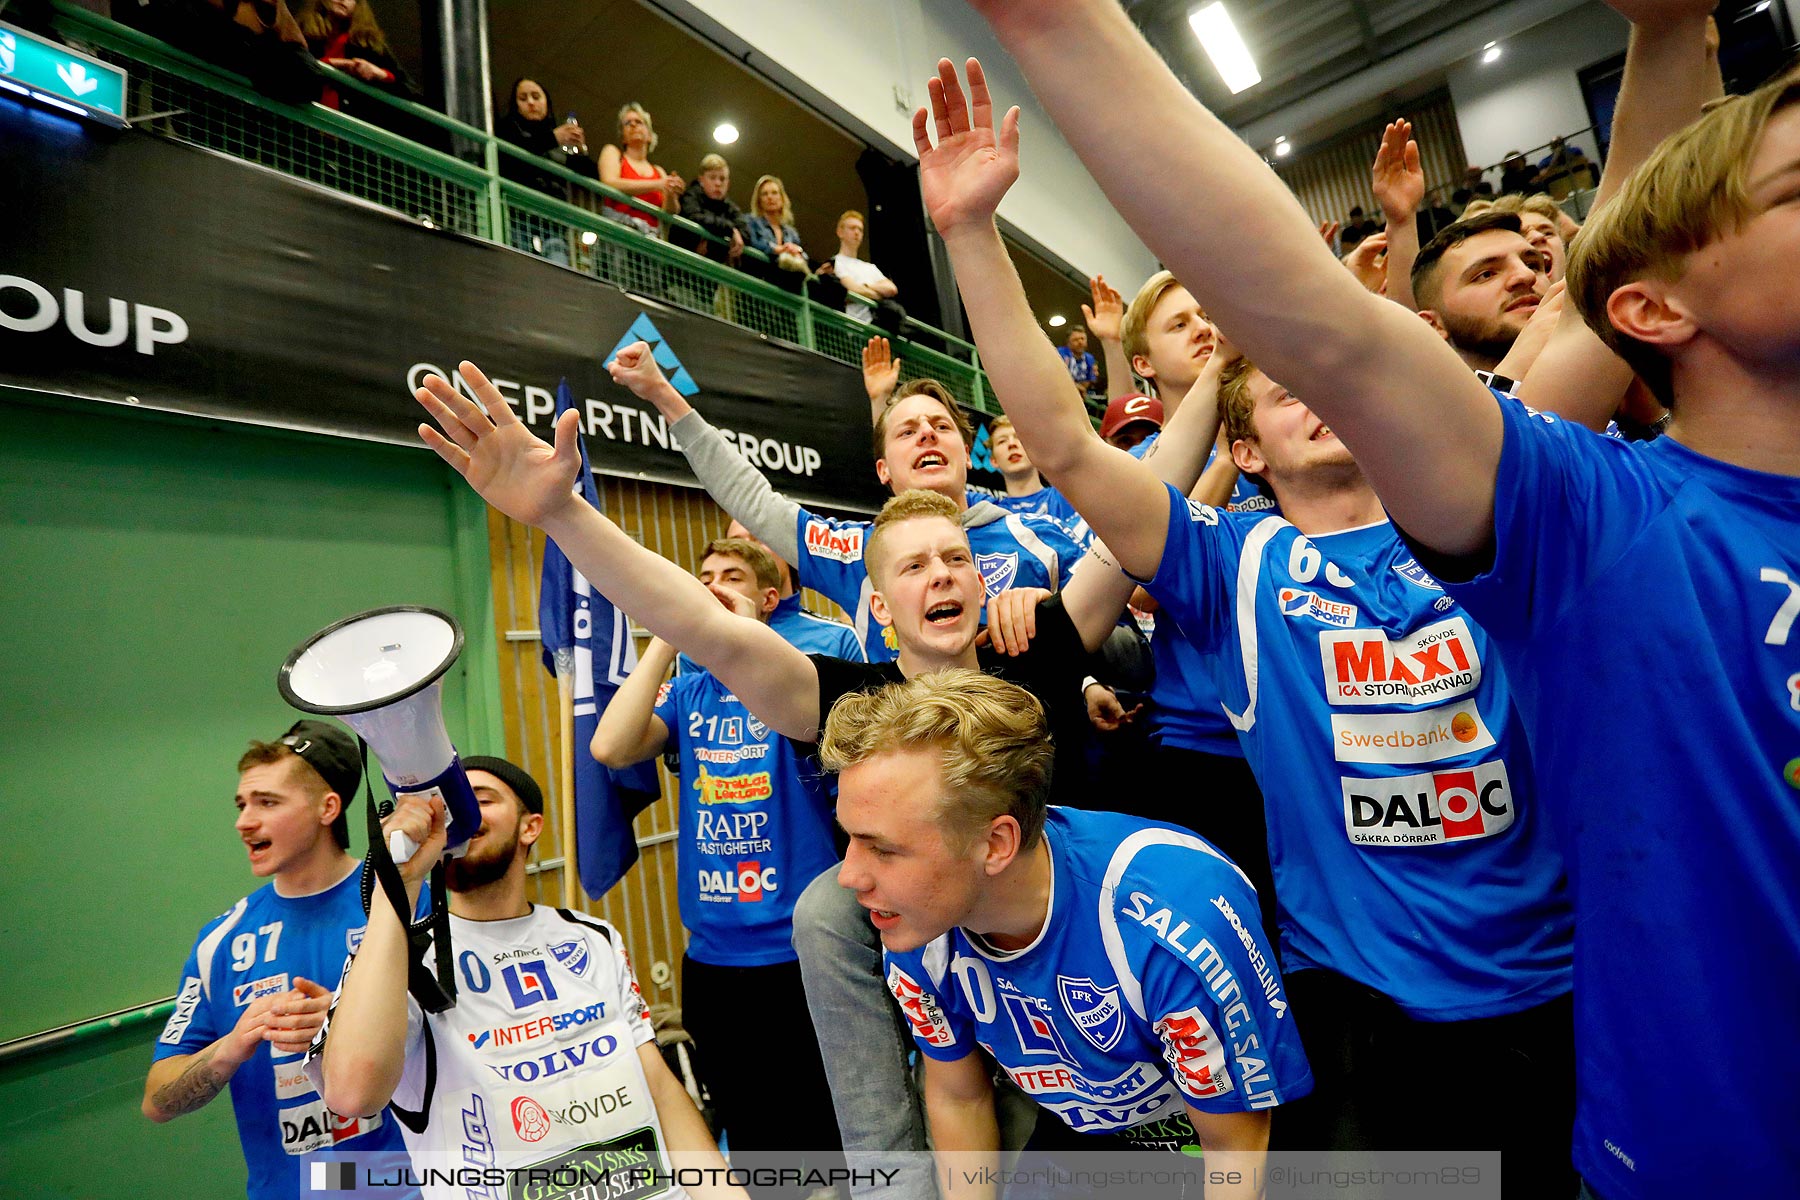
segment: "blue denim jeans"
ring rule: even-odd
[[[896,1170],[891,1187],[852,1186],[853,1196],[880,1194],[882,1200],[936,1200],[936,1186],[925,1157],[926,1130],[921,1101],[907,1062],[914,1043],[884,983],[879,935],[850,890],[838,886],[835,864],[808,885],[795,906],[793,938],[813,1025],[823,1059],[848,1166],[854,1171]]]

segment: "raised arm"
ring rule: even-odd
[[[1418,307],[1412,291],[1410,275],[1420,247],[1416,214],[1423,201],[1425,184],[1417,142],[1411,139],[1412,128],[1409,121],[1402,119],[1387,125],[1372,168],[1372,191],[1386,218],[1387,274],[1386,297],[1416,312]]]
[[[887,337],[877,335],[869,339],[862,351],[862,376],[866,393],[870,402],[872,424],[878,424],[882,413],[897,389],[901,360],[892,354]]]
[[[1108,401],[1135,392],[1137,384],[1122,344],[1122,324],[1125,306],[1121,293],[1106,282],[1102,274],[1089,279],[1092,304],[1082,304],[1085,324],[1089,332],[1099,343],[1106,372]]]
[[[669,732],[666,724],[653,713],[659,690],[675,659],[675,649],[661,638],[652,638],[639,662],[600,715],[590,745],[591,754],[597,761],[611,768],[622,768],[651,758],[661,752],[668,742]]]
[[[554,449],[534,436],[514,415],[497,389],[472,363],[463,362],[459,372],[487,414],[437,375],[428,375],[416,396],[446,432],[421,424],[420,437],[491,504],[515,519],[544,529],[596,589],[650,631],[710,670],[770,727],[797,740],[812,741],[818,730],[817,674],[809,659],[761,622],[747,621],[725,610],[707,587],[675,564],[637,544],[615,524],[575,494],[571,486],[579,463],[577,417],[567,412],[556,426]]]
[[[612,378],[655,407],[663,415],[696,476],[715,502],[783,561],[793,563],[798,557],[798,505],[774,489],[767,479],[696,412],[664,376],[647,344],[639,341],[621,350],[607,365]],[[677,648],[700,660],[685,645]]]
[[[1633,22],[1614,121],[1613,137],[1593,208],[1606,204],[1660,142],[1696,119],[1718,83],[1717,61],[1708,50],[1710,0],[1609,0],[1610,5]],[[1576,304],[1566,302],[1550,339],[1521,378],[1520,397],[1534,406],[1595,429],[1605,429],[1634,378],[1633,370],[1607,348],[1585,323]]]
[[[996,138],[989,94],[979,64],[969,60],[971,96],[966,100],[953,68],[946,59],[929,87],[937,144],[933,146],[923,108],[914,114],[913,134],[920,159],[921,188],[931,220],[945,242],[983,364],[997,396],[1039,470],[1057,482],[1063,494],[1131,573],[1147,578],[1155,572],[1166,536],[1167,492],[1151,470],[1097,437],[1058,353],[1038,327],[994,220],[996,205],[1018,175],[1018,110],[1009,111]]]
[[[409,952],[404,918],[395,912],[383,889],[375,890],[363,939],[338,991],[322,1046],[309,1059],[309,1070],[319,1070],[320,1092],[327,1106],[340,1115],[377,1114],[391,1099],[404,1073],[408,1018],[408,984]],[[411,792],[402,796],[382,826],[385,835],[400,830],[419,847],[410,859],[398,864],[410,909],[415,909],[427,874],[446,848],[447,813],[442,799]]]
[[[1667,137],[1700,117],[1702,107],[1717,94],[1718,67],[1708,48],[1708,20],[1716,0],[1607,0],[1608,4],[1632,23],[1604,170],[1593,204],[1596,209],[1617,193],[1627,176]]]
[[[1211,467],[1207,467],[1208,452],[1219,432],[1220,416],[1218,408],[1219,386],[1223,371],[1235,354],[1222,344],[1202,367],[1201,373],[1142,461],[1162,481],[1204,503],[1222,506],[1236,479],[1236,469],[1228,453],[1217,454]],[[1097,540],[1063,592],[1064,607],[1091,653],[1100,647],[1121,615],[1137,583],[1119,570],[1116,559],[1104,543]]]
[[[1419,319],[1367,292],[1336,261],[1293,196],[1261,158],[1192,97],[1151,49],[1115,0],[975,0],[1067,139],[1118,211],[1252,361],[1304,400],[1349,445],[1398,522],[1438,551],[1455,553],[1483,547],[1491,535],[1494,486],[1503,434],[1501,413],[1458,356]],[[1125,81],[1097,105],[1092,79]]]

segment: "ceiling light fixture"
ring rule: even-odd
[[[1060,314],[1056,314],[1049,317],[1048,324],[1052,327],[1060,327],[1066,324],[1066,317]]]
[[[1189,22],[1207,55],[1230,91],[1235,95],[1260,82],[1261,77],[1255,62],[1221,0],[1216,1],[1190,13]]]
[[[1273,148],[1274,154],[1278,157],[1285,157],[1291,153],[1292,147],[1285,136],[1281,136],[1277,138]]]
[[[739,131],[735,126],[729,123],[722,123],[715,127],[712,135],[716,143],[723,145],[729,145],[735,143],[739,137]]]
[[[1502,56],[1502,48],[1495,42],[1489,42],[1483,49],[1480,62],[1484,65],[1492,64]]]

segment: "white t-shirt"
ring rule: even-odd
[[[884,273],[872,262],[839,253],[834,260],[834,270],[840,281],[848,287],[853,286],[866,288],[885,278]],[[871,304],[855,294],[849,294],[846,299],[845,311],[847,315],[864,322],[872,322],[875,310]]]
[[[655,1040],[647,1008],[616,929],[597,919],[536,905],[527,916],[483,923],[449,916],[458,990],[454,1007],[441,1014],[425,1014],[409,994],[405,1066],[391,1103],[427,1200],[465,1200],[463,1187],[434,1186],[423,1169],[560,1167],[594,1172],[637,1165],[668,1171],[666,1142],[636,1049]],[[637,1186],[622,1191],[616,1183],[612,1193],[642,1200],[684,1198],[680,1187]]]

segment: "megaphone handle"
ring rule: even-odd
[[[388,846],[391,857],[397,863],[409,861],[421,847],[416,843],[401,830],[396,829],[390,832],[388,840]]]

